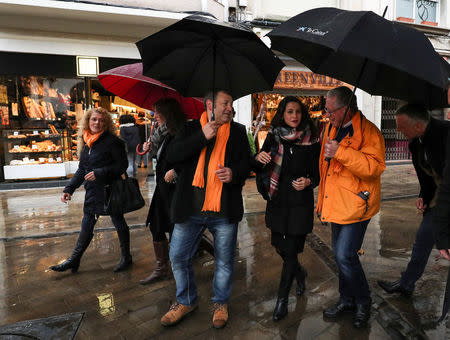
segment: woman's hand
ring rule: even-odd
[[[173,182],[175,175],[175,173],[174,169],[170,169],[172,170],[167,171],[164,177],[164,180],[168,183],[169,183]]]
[[[142,148],[144,152],[148,152],[148,151],[150,148],[150,142],[145,142],[142,147]]]
[[[94,172],[95,171],[93,171],[89,172],[89,173],[85,175],[84,179],[88,181],[94,181],[96,178]]]
[[[72,195],[68,193],[63,193],[61,197],[61,201],[64,203],[68,203],[66,202],[72,199],[71,198]]]
[[[293,186],[295,190],[300,191],[304,190],[305,188],[311,184],[311,180],[309,178],[301,177],[297,179],[292,181],[292,186]]]
[[[270,154],[264,151],[262,151],[255,156],[255,160],[265,165],[271,162],[271,158]]]

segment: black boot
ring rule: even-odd
[[[297,283],[296,292],[297,296],[300,296],[304,294],[306,288],[305,284],[305,280],[307,276],[307,272],[306,269],[299,264],[298,265],[296,275],[296,279]]]
[[[347,302],[340,299],[337,303],[327,308],[323,311],[323,316],[327,319],[335,320],[343,314],[347,312],[354,311],[355,309],[355,304],[351,302]]]
[[[371,305],[371,301],[367,302],[369,303],[361,304],[356,304],[355,315],[354,313],[353,322],[353,326],[356,328],[362,328],[367,326],[368,321],[370,317]]]
[[[80,231],[80,234],[73,252],[71,256],[62,263],[58,265],[51,266],[50,269],[54,271],[61,272],[71,269],[73,274],[78,271],[81,258],[84,252],[87,248],[92,240],[93,234],[87,234]]]
[[[277,300],[275,308],[273,314],[273,320],[276,321],[283,319],[287,315],[288,311],[288,299],[290,290],[295,276],[296,268],[297,264],[293,261],[284,261],[281,276]]]
[[[407,289],[402,286],[400,280],[395,281],[393,282],[380,280],[376,282],[378,283],[378,285],[386,292],[390,294],[395,293],[399,293],[404,296],[407,297],[411,296],[413,293],[413,291]]]
[[[125,227],[127,228],[117,228],[117,231],[119,239],[121,251],[121,258],[119,264],[114,268],[114,272],[117,272],[122,271],[126,269],[131,266],[132,262],[132,257],[130,253],[130,234],[128,226]]]

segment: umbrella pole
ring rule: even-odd
[[[336,132],[335,136],[337,136],[339,133],[345,120],[350,107],[351,101],[354,96],[357,89],[364,70],[366,66],[368,60],[366,57],[362,66],[359,74],[357,80],[356,85],[355,85],[351,96],[350,97],[346,106],[347,106],[343,117]],[[330,157],[325,157],[325,162],[326,160],[329,164],[331,160],[331,158]]]
[[[351,103],[351,100],[355,94],[357,87],[358,89],[359,82],[362,76],[362,74],[366,66],[368,60],[369,59],[365,58],[363,65],[358,76],[356,84],[354,87],[353,93],[349,100],[347,104],[347,108],[345,112],[342,120],[336,133],[336,135],[338,134],[340,130],[348,112],[350,103]],[[384,18],[387,12],[388,6],[386,6],[383,13],[382,17]]]

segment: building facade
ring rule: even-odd
[[[62,177],[71,173],[76,165],[75,140],[71,138],[76,127],[75,121],[89,105],[94,104],[114,108],[118,113],[133,109],[102,91],[95,74],[120,65],[139,61],[140,57],[135,42],[193,13],[210,13],[219,20],[241,22],[250,25],[266,44],[270,45],[270,40],[264,37],[273,27],[299,13],[317,7],[335,7],[351,10],[371,10],[380,15],[388,5],[386,18],[398,21],[423,31],[443,58],[450,58],[450,0],[318,0],[314,1],[282,0],[120,0],[0,0],[0,108],[2,141],[0,151],[0,179],[18,179],[36,177]],[[319,119],[326,91],[341,83],[334,79],[315,74],[293,59],[283,55],[278,56],[287,64],[278,78],[273,91],[251,95],[235,100],[236,120],[255,130],[266,130],[277,104],[282,97],[289,94],[299,96]],[[399,103],[393,99],[373,96],[358,90],[358,104],[366,116],[382,129],[388,143],[388,159],[407,158],[406,143],[395,131],[394,112]],[[93,76],[79,76],[76,57],[90,56],[98,58],[98,68]],[[441,117],[447,115],[443,110],[433,113]],[[268,112],[261,122],[262,111]]]

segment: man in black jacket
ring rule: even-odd
[[[174,325],[197,308],[197,293],[192,264],[192,258],[196,251],[204,229],[208,227],[214,238],[214,252],[216,264],[213,285],[214,295],[212,299],[214,306],[213,327],[218,328],[224,327],[228,319],[227,305],[231,292],[238,223],[242,218],[243,214],[242,188],[249,173],[250,150],[245,127],[232,121],[232,97],[225,91],[218,91],[213,99],[212,93],[205,96],[206,109],[199,121],[189,121],[175,138],[167,150],[167,161],[176,165],[178,176],[177,183],[171,207],[171,216],[175,224],[170,245],[170,258],[177,289],[177,301],[161,319],[161,324],[165,326]],[[214,102],[214,121],[212,118]]]
[[[406,269],[399,280],[394,282],[378,281],[379,285],[388,293],[398,292],[405,296],[410,296],[413,292],[417,280],[422,276],[435,241],[433,236],[433,216],[436,212],[436,203],[437,195],[442,180],[446,154],[446,147],[445,142],[449,133],[450,123],[431,118],[425,107],[413,104],[407,104],[398,109],[396,113],[397,130],[401,132],[411,140],[409,147],[412,154],[412,159],[420,184],[420,193],[416,203],[417,209],[424,214],[417,233],[410,260]]]

